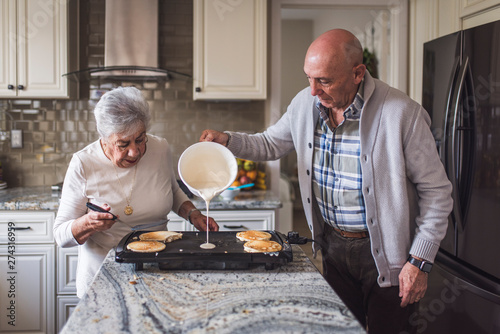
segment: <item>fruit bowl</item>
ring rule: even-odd
[[[221,196],[223,200],[232,200],[239,194],[241,190],[240,188],[235,188],[237,189],[227,189],[223,191],[220,195]]]

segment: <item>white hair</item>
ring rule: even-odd
[[[112,134],[120,134],[125,136],[129,136],[142,126],[148,130],[151,117],[148,104],[140,90],[134,87],[119,87],[104,94],[96,105],[94,111],[96,122],[97,130],[100,136],[106,141]]]

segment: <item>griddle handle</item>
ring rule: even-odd
[[[231,229],[243,229],[248,230],[248,228],[246,226],[242,225],[237,226],[223,225],[224,228]]]
[[[299,236],[299,233],[294,231],[289,231],[288,234],[287,239],[288,243],[293,244],[305,244],[308,242],[313,242],[314,240],[304,237]]]

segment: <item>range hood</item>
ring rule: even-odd
[[[82,78],[95,77],[138,80],[168,79],[172,73],[187,77],[190,77],[184,74],[159,68],[158,63],[158,0],[105,0],[105,44],[104,67],[91,68],[65,74],[65,76],[76,76],[78,81],[82,81]]]

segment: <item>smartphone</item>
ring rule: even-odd
[[[101,207],[89,202],[86,203],[87,208],[91,209],[92,210],[97,212],[108,213],[112,215],[113,216],[113,220],[116,220],[118,217],[112,213],[108,211],[107,211]]]

